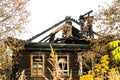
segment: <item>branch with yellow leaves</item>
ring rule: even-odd
[[[22,50],[24,49],[25,41],[19,40],[15,38],[9,37],[8,36],[7,41],[4,42],[10,47],[10,49],[17,51]]]

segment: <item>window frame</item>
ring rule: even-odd
[[[70,65],[69,59],[69,55],[61,55],[57,54],[57,59],[60,57],[67,57],[67,63],[66,61],[67,65],[67,70],[65,70],[63,71],[68,73],[66,74],[67,75],[63,74],[60,76],[65,77],[69,76],[69,63]],[[59,65],[59,59],[58,61],[58,67]],[[58,70],[61,71],[63,70]]]
[[[44,77],[45,73],[44,75],[44,70],[45,64],[44,66],[45,62],[44,64],[45,59],[44,61],[44,55],[42,54],[32,54],[31,57],[31,77]],[[43,65],[42,68],[39,69],[42,69],[43,73],[42,71],[42,74],[38,74],[40,72],[37,72],[37,76],[36,74],[35,76],[33,73],[33,68],[34,70],[33,65],[35,63],[37,64],[37,70],[38,71],[39,67],[38,69],[38,64],[42,64]],[[41,62],[34,62],[33,59],[34,56],[39,57],[39,56],[42,57],[43,60]]]

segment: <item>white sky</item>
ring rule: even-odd
[[[99,7],[97,6],[105,5],[105,3],[106,3],[110,4],[112,0],[31,0],[30,5],[29,7],[31,12],[31,16],[30,17],[31,21],[28,26],[30,27],[28,28],[27,28],[30,33],[27,33],[25,34],[20,38],[27,39],[41,32],[50,27],[56,23],[64,19],[66,15],[67,16],[71,16],[73,18],[78,20],[79,16],[91,10],[95,11],[92,13],[94,14],[97,10],[98,12]]]

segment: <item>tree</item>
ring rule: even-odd
[[[6,40],[8,36],[11,37],[9,36],[14,36],[19,34],[24,31],[25,26],[28,20],[29,13],[28,10],[25,9],[26,3],[27,5],[28,0],[0,0],[0,52],[4,52],[6,50],[4,50],[6,46],[4,45],[4,41]]]
[[[110,4],[112,5],[108,5],[107,4],[108,8],[104,8],[104,7],[100,10],[99,11],[96,17],[97,17],[97,21],[99,21],[97,23],[100,30],[99,33],[103,35],[114,35],[112,34],[116,35],[117,38],[120,38],[120,34],[119,36],[120,32],[120,0],[112,0],[114,1]]]
[[[118,74],[120,70],[119,64],[120,62],[120,44],[119,46],[120,40],[120,34],[119,36],[120,32],[120,0],[113,0],[113,1],[110,6],[106,3],[108,7],[109,8],[102,7],[104,8],[100,9],[95,17],[97,19],[96,23],[97,27],[97,29],[99,29],[98,33],[102,36],[99,36],[98,38],[91,41],[91,45],[92,49],[90,49],[94,52],[95,56],[94,61],[94,66],[95,72],[98,76],[99,77],[94,76],[96,80],[99,80],[104,77],[103,71],[104,72],[110,72],[106,74],[109,74],[107,75],[106,75],[108,79],[104,79],[106,80],[110,79],[111,80],[118,80],[118,75],[120,74]],[[91,77],[88,73],[87,77]],[[98,75],[101,75],[102,73],[102,77],[100,78],[99,78],[100,76]],[[85,74],[84,78],[86,76]],[[112,70],[115,69],[114,71]],[[89,56],[88,54],[87,56]]]
[[[96,40],[93,42],[94,46],[93,47],[94,51],[101,53],[101,57],[102,56],[106,54],[110,56],[111,57],[110,60],[111,62],[110,63],[112,64],[111,66],[113,67],[113,63],[115,65],[113,62],[116,62],[112,59],[115,58],[113,59],[118,60],[119,58],[119,54],[116,53],[119,53],[119,46],[117,46],[120,38],[120,34],[119,36],[120,32],[120,0],[113,0],[111,4],[112,5],[108,5],[107,3],[105,4],[109,7],[107,8],[103,7],[103,8],[99,10],[97,16],[96,14],[97,21],[98,29],[100,29],[99,33],[102,35],[103,36],[101,36]],[[112,55],[108,45],[109,43],[110,47],[114,48],[112,52]],[[105,36],[107,37],[108,35],[108,38],[105,38]],[[118,63],[117,61],[116,63]]]
[[[24,32],[26,24],[27,22],[28,24],[28,20],[29,12],[26,8],[26,6],[29,0],[0,0],[0,53],[1,57],[3,55],[4,58],[7,58],[9,57],[6,44],[4,43],[7,39],[7,37],[11,37],[21,34],[23,32]],[[6,64],[2,64],[1,62],[2,67]],[[5,62],[9,60],[5,59],[7,60],[3,62]],[[8,66],[6,69],[9,68]]]
[[[120,10],[120,0],[112,0],[114,1],[110,4],[112,5],[108,5],[107,3],[108,8],[103,7],[101,10],[99,10],[96,16],[97,22],[97,27],[99,30],[99,32],[98,32],[101,36],[97,38],[98,39],[92,41],[92,50],[96,53],[95,57],[96,56],[94,60],[96,60],[93,62],[98,63],[100,62],[96,59],[99,59],[105,55],[108,55],[109,59],[110,57],[109,62],[109,66],[110,70],[112,68],[118,67],[120,59],[120,53],[119,55],[120,49],[118,44],[120,41],[119,42],[120,34],[119,36],[120,32],[120,12],[119,14]],[[108,47],[110,46],[111,48]],[[112,51],[111,50],[112,47]],[[112,54],[110,53],[112,52]]]

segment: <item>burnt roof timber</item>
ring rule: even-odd
[[[66,20],[66,22],[70,20],[71,21],[79,25],[81,24],[80,21],[77,20],[70,17],[71,16],[66,16],[66,18],[52,26],[40,33],[34,36],[27,40],[29,42],[30,42],[39,37],[45,33],[52,29],[65,22]],[[90,16],[90,13],[94,12],[92,11],[94,10],[90,10],[90,11],[80,16],[84,16],[83,17],[87,15],[88,16]],[[91,34],[94,34],[99,36],[99,34],[98,34],[92,30],[91,29]],[[45,37],[41,40],[38,42],[40,42],[46,39],[46,38],[49,36]],[[80,19],[79,18],[79,20],[80,20]]]
[[[56,27],[66,21],[65,19],[61,21],[51,27],[50,27],[42,32],[38,34],[27,40],[28,41],[30,42],[40,36],[52,29]]]
[[[66,21],[66,17],[65,19],[57,23],[51,27],[50,27],[42,32],[34,36],[27,40],[29,42],[33,41],[33,40],[47,32],[61,24],[65,22]],[[72,18],[69,19],[74,22],[79,25],[81,24],[76,20]]]

